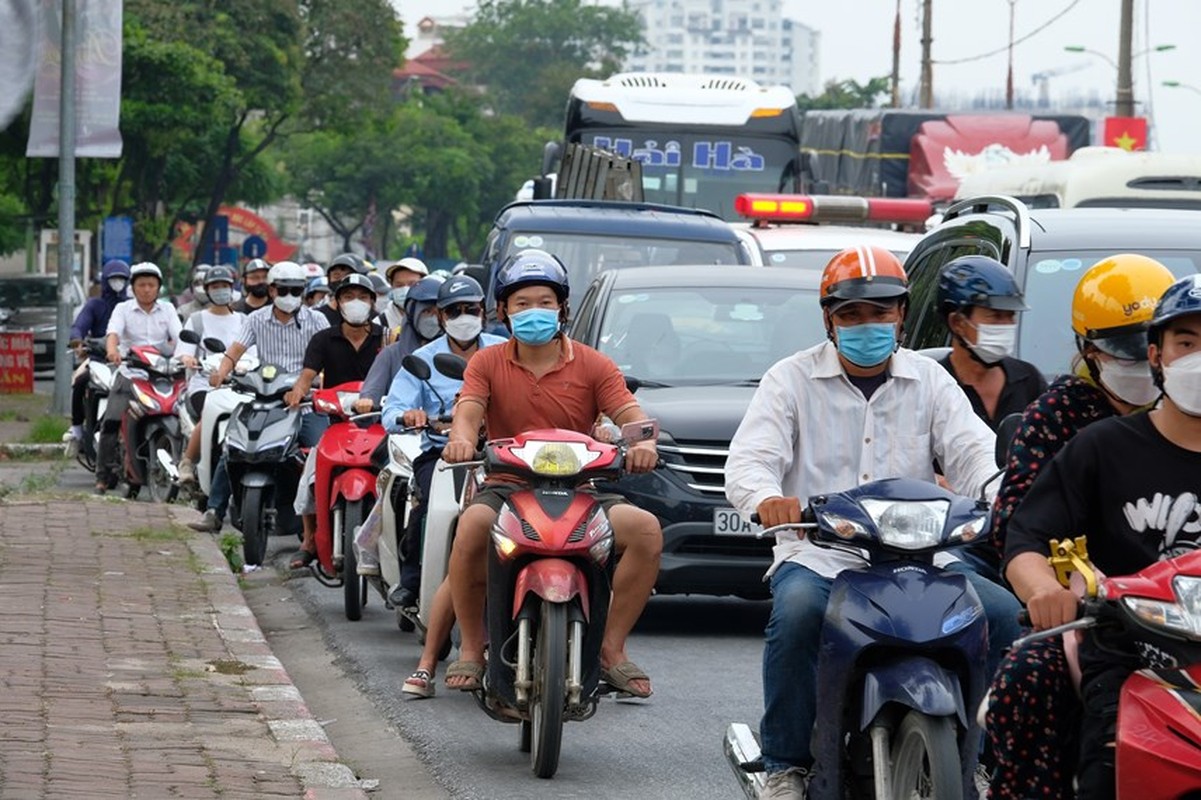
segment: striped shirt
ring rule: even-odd
[[[308,342],[316,332],[329,327],[329,323],[324,316],[304,306],[300,307],[292,318],[282,323],[275,315],[275,308],[272,304],[248,314],[237,341],[245,348],[256,347],[259,360],[264,365],[271,364],[286,373],[297,373],[301,371]]]
[[[766,372],[732,441],[726,466],[726,496],[748,518],[764,500],[775,496],[800,498],[803,508],[810,496],[847,490],[870,481],[900,477],[934,482],[933,461],[939,459],[952,490],[971,497],[979,494],[982,484],[996,473],[993,431],[973,413],[970,401],[950,375],[934,360],[902,348],[891,357],[887,381],[868,398],[848,380],[832,343],[825,342],[780,361]],[[830,579],[843,569],[861,566],[863,562],[849,553],[822,548],[792,532],[778,533],[772,572],[784,561],[794,561]],[[942,552],[934,560],[940,565],[956,559]]]

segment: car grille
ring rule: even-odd
[[[728,455],[728,445],[716,446],[710,443],[681,441],[678,440],[671,444],[659,444],[658,448],[666,467],[679,475],[692,490],[708,495],[724,496],[724,479],[725,465]]]

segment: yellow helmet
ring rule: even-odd
[[[1120,358],[1141,360],[1146,358],[1146,330],[1160,296],[1175,280],[1171,271],[1154,259],[1140,254],[1115,254],[1102,260],[1084,273],[1076,287],[1072,303],[1072,328],[1080,341],[1092,343],[1104,352]]]

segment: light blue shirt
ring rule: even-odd
[[[413,355],[428,363],[432,373],[429,381],[421,381],[402,367],[396,374],[384,402],[383,423],[388,433],[399,433],[405,428],[400,418],[405,411],[422,408],[431,419],[452,411],[455,399],[463,382],[441,374],[434,366],[434,355],[441,353],[450,353],[450,348],[447,335],[443,335],[414,351]],[[447,436],[426,431],[422,438],[422,451],[445,447]],[[482,333],[478,342],[481,349],[508,341],[503,337]]]

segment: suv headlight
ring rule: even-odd
[[[1178,636],[1182,635],[1190,639],[1201,640],[1201,577],[1178,576],[1173,579],[1173,590],[1178,602],[1172,603],[1137,597],[1127,597],[1122,600],[1123,605],[1136,619],[1150,627],[1163,629]]]
[[[866,498],[859,501],[876,525],[880,541],[890,546],[910,550],[918,550],[938,545],[943,539],[943,530],[950,505],[947,500],[911,501],[896,501]]]

